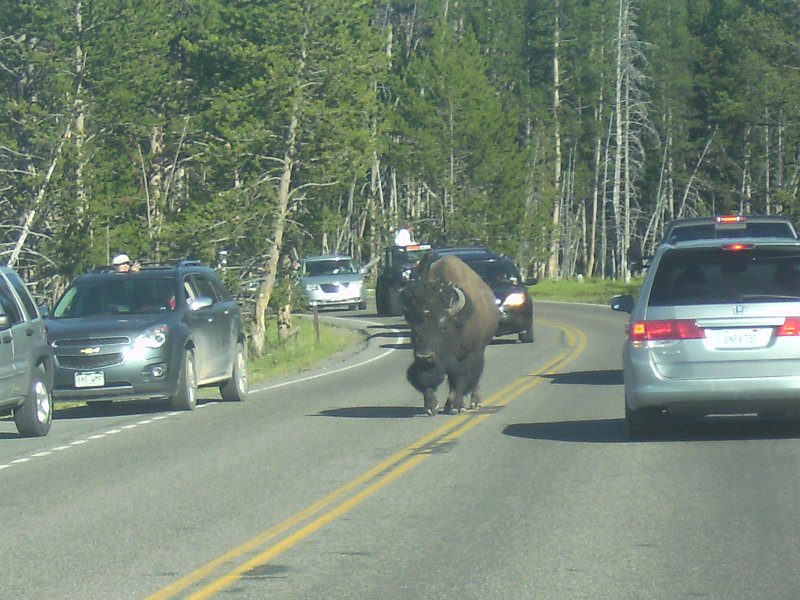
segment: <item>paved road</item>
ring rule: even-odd
[[[606,308],[542,303],[536,306],[536,342],[530,345],[503,338],[490,345],[483,385],[486,407],[462,416],[423,417],[420,399],[403,377],[411,358],[402,322],[365,313],[336,313],[359,320],[372,336],[366,348],[312,373],[263,385],[243,405],[206,401],[193,413],[168,413],[158,404],[123,404],[103,414],[80,408],[58,417],[47,439],[18,439],[12,422],[0,422],[0,504],[4,513],[0,533],[0,599],[288,598],[293,599],[480,599],[797,598],[799,588],[800,526],[794,512],[800,501],[797,476],[800,451],[795,424],[746,418],[676,424],[655,442],[629,443],[624,436],[620,355],[624,318]]]

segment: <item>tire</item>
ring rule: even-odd
[[[361,310],[367,310],[367,302],[368,301],[364,300],[358,304],[358,309]]]
[[[189,349],[185,354],[182,368],[179,376],[178,389],[177,393],[171,399],[171,405],[174,410],[194,410],[197,402],[197,379],[195,355],[193,350]]]
[[[390,316],[401,316],[403,313],[399,290],[394,288],[389,288],[387,291],[387,314]]]
[[[534,343],[534,335],[533,322],[531,321],[527,330],[523,332],[518,334],[519,341],[525,343]]]
[[[248,392],[247,365],[247,351],[244,343],[238,341],[233,361],[232,377],[219,387],[223,400],[235,402],[245,402]]]
[[[636,410],[629,409],[626,401],[625,406],[625,416],[628,438],[632,441],[640,441],[649,439],[653,437],[657,431],[661,418],[661,410],[652,408],[644,408]]]
[[[43,437],[50,431],[53,414],[53,408],[52,393],[46,372],[42,367],[37,367],[34,371],[27,396],[22,404],[14,410],[15,423],[19,433],[24,437]]]
[[[387,291],[385,285],[378,284],[376,287],[376,311],[379,316],[388,316],[387,296]]]

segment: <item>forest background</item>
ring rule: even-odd
[[[0,258],[21,271],[43,303],[53,301],[75,275],[108,262],[117,251],[153,260],[192,256],[218,267],[249,313],[257,352],[270,306],[285,300],[287,264],[303,254],[345,252],[373,269],[397,227],[412,222],[418,240],[436,243],[482,243],[513,256],[528,276],[629,279],[628,256],[650,253],[671,218],[725,212],[800,214],[800,2],[793,0],[197,0],[0,0]]]

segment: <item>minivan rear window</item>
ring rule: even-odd
[[[663,256],[657,267],[648,303],[653,306],[730,303],[754,301],[763,302],[777,302],[800,298],[800,252],[797,248],[749,247],[733,249],[733,244],[728,248],[708,248],[669,252]]]

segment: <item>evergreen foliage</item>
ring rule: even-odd
[[[400,223],[413,222],[418,240],[452,243],[480,242],[512,255],[531,275],[625,277],[626,249],[649,251],[671,218],[728,211],[800,215],[800,49],[796,29],[800,12],[798,2],[651,0],[323,0],[252,2],[157,0],[144,4],[124,0],[0,2],[0,257],[23,270],[42,300],[52,300],[73,276],[121,251],[143,258],[197,257],[216,265],[225,257],[225,276],[250,307],[256,293],[284,287],[283,257],[330,251],[351,252],[362,264],[378,258]]]

